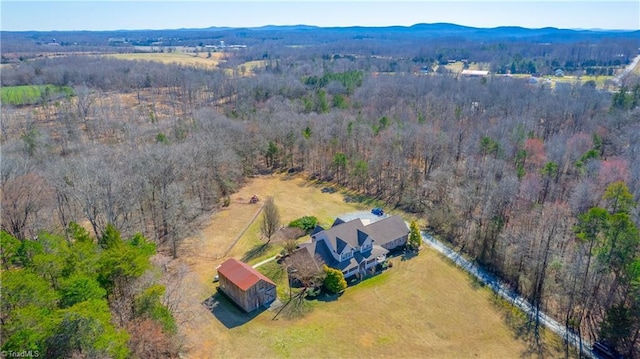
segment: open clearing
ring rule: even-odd
[[[464,68],[464,63],[461,61],[457,61],[444,65],[445,69],[446,68],[450,71],[455,74],[461,73]],[[487,63],[477,63],[473,62],[468,64],[468,69],[471,70],[488,70],[489,68],[489,64]]]
[[[551,77],[551,80],[556,83],[568,83],[573,85],[586,83],[588,81],[594,81],[597,88],[603,88],[608,80],[611,80],[615,77],[611,76],[588,76],[583,76],[577,77],[575,76]]]
[[[202,68],[217,68],[221,57],[219,53],[212,53],[212,58],[206,58],[206,54],[198,54],[200,55],[178,52],[174,52],[172,53],[138,53],[116,54],[112,54],[107,56],[123,60],[129,60],[152,61],[167,64],[174,64],[186,66],[192,66]]]
[[[188,52],[190,53],[176,51],[178,52],[164,53],[157,52],[149,53],[137,53],[111,54],[107,56],[123,60],[142,61],[148,61],[159,62],[165,64],[173,64],[185,66],[190,66],[208,69],[219,68],[219,64],[225,61],[229,54],[220,52],[212,52],[210,57],[207,51],[198,53]],[[253,74],[253,70],[265,67],[267,61],[259,60],[245,62],[239,65],[234,69],[227,68],[222,70],[228,75],[231,76],[237,74],[244,76],[249,76]]]
[[[273,195],[284,223],[304,215],[316,215],[323,225],[329,225],[338,214],[363,209],[362,205],[344,202],[342,193],[327,194],[320,191],[322,187],[298,177],[267,176],[253,179],[231,198],[231,205],[215,214],[199,233],[184,241],[180,248],[180,258],[169,263],[170,271],[187,266],[188,270],[182,281],[183,311],[177,315],[187,351],[186,357],[194,358],[219,357],[368,357],[426,357],[451,358],[466,357],[505,358],[528,357],[527,344],[519,339],[504,319],[506,311],[494,303],[490,291],[477,285],[468,275],[429,249],[423,250],[420,255],[408,261],[394,260],[394,267],[382,274],[349,288],[338,300],[328,301],[315,300],[310,302],[311,312],[301,319],[272,319],[275,313],[268,310],[252,316],[242,314],[224,298],[216,294],[216,286],[212,281],[216,266],[227,258],[223,255],[260,209],[260,205],[247,204],[254,192],[262,198]],[[229,257],[241,258],[260,242],[257,232],[257,219],[248,229],[229,253]],[[215,302],[211,311],[202,304],[210,297]],[[550,356],[562,356],[555,352]]]
[[[43,100],[43,98],[49,98],[61,95],[64,96],[69,96],[73,95],[73,90],[72,88],[64,86],[65,87],[48,84],[49,85],[33,85],[11,86],[6,86],[0,87],[0,98],[3,104],[20,105],[28,105],[36,103]]]
[[[613,76],[585,76],[587,75],[578,77],[574,76],[566,76],[560,77],[550,76],[540,77],[536,79],[541,83],[548,84],[551,88],[555,88],[557,83],[564,83],[574,85],[584,84],[588,81],[594,81],[596,88],[600,89],[604,88],[608,81],[615,79]],[[535,76],[528,74],[512,74],[508,75],[514,78],[523,79],[528,79]]]

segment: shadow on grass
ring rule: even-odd
[[[504,321],[510,329],[516,339],[520,340],[526,344],[526,349],[521,353],[520,357],[524,358],[539,357],[548,357],[553,355],[543,338],[543,334],[545,330],[542,323],[538,322],[538,327],[536,331],[536,317],[528,315],[504,299],[495,294],[492,297],[492,301],[495,307],[499,309],[503,315]]]
[[[217,292],[205,300],[202,304],[209,311],[226,327],[230,329],[243,325],[251,320],[267,309],[262,307],[250,313],[246,313],[221,292]]]
[[[260,244],[255,246],[251,249],[245,253],[241,259],[241,261],[246,262],[259,257],[264,254],[270,249],[271,249],[271,244],[269,243],[263,243],[265,244]]]
[[[376,205],[380,204],[378,200],[369,196],[362,194],[355,193],[351,191],[349,191],[344,193],[344,199],[343,199],[345,203],[357,203],[369,206]]]
[[[313,310],[313,306],[310,300],[307,299],[303,292],[298,293],[289,300],[282,305],[272,319],[272,320],[276,320],[280,317],[290,320],[300,319]]]
[[[329,302],[337,301],[342,294],[343,293],[336,293],[338,294],[323,292],[322,293],[316,296],[306,298],[310,301]]]
[[[414,250],[406,250],[399,256],[401,257],[401,261],[406,261],[418,256],[419,252],[420,251]]]
[[[469,283],[472,289],[477,290],[479,290],[486,287],[487,285],[483,282],[473,275],[467,272],[467,276],[469,280]]]

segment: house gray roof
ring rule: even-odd
[[[408,235],[409,231],[405,222],[400,216],[391,216],[379,221],[369,224],[366,228],[367,233],[373,238],[376,245],[383,245],[398,238]]]
[[[318,225],[317,224],[313,230],[312,230],[311,234],[312,236],[316,234],[325,230],[322,226]]]
[[[341,224],[345,223],[345,221],[340,218],[336,218],[336,219],[332,225],[332,227]]]
[[[364,225],[360,219],[354,219],[354,220],[332,226],[332,227],[322,232],[319,232],[312,236],[312,238],[325,238],[332,249],[336,249],[337,253],[339,254],[348,246],[355,248],[359,246],[358,241],[358,230],[367,233]]]
[[[377,245],[374,245],[370,250],[363,253],[357,252],[355,253],[353,258],[355,258],[358,263],[359,263],[365,260],[369,260],[370,259],[379,257],[383,255],[386,255],[389,251],[382,247]]]
[[[299,249],[290,256],[306,255],[315,260],[319,257],[330,267],[338,269],[342,271],[347,271],[352,268],[357,267],[363,261],[379,257],[388,253],[388,250],[376,245],[375,245],[369,250],[363,253],[356,251],[353,257],[347,260],[341,261],[336,261],[332,255],[330,250],[324,241],[313,241],[300,244]]]
[[[357,242],[359,246],[363,244],[366,240],[368,238],[368,234],[360,230],[357,230]]]
[[[403,219],[398,216],[391,216],[366,225],[358,218],[347,222],[336,220],[331,228],[324,230],[318,225],[311,234],[312,241],[301,244],[298,251],[291,255],[307,255],[314,259],[320,257],[328,266],[345,271],[359,266],[361,262],[380,257],[389,251],[381,246],[402,237],[408,235],[409,231]],[[351,250],[355,250],[351,258],[341,261],[336,260],[333,253],[341,254]],[[358,250],[370,236],[373,241],[373,247],[363,253]]]
[[[338,269],[344,272],[356,267],[358,267],[359,262],[357,261],[355,257],[340,262],[334,261],[330,264],[327,265],[333,268]]]
[[[314,259],[318,257],[322,258],[325,263],[330,266],[335,261],[331,253],[331,249],[327,247],[326,243],[323,241],[312,241],[310,242],[306,242],[299,245],[299,249],[294,252],[291,256],[305,254],[309,256]]]
[[[339,237],[335,237],[335,240],[336,246],[335,246],[337,254],[338,253],[343,253],[343,252],[347,246],[348,248],[348,243],[340,238]]]

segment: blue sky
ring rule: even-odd
[[[548,26],[562,28],[640,29],[640,0],[607,1],[577,1],[573,0],[557,1],[546,0],[530,1],[513,0],[483,1],[466,0],[442,1],[429,0],[389,1],[336,0],[322,1],[299,0],[295,1],[222,1],[218,0],[198,1],[124,1],[120,0],[102,1],[10,1],[0,0],[1,23],[0,29],[11,31],[36,30],[97,30],[202,28],[212,26],[249,27],[268,25],[289,25],[302,24],[324,26],[372,26],[411,25],[417,23],[447,22],[477,27],[516,26],[535,28]]]

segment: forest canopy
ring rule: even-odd
[[[155,341],[156,345],[146,343],[154,352],[171,354],[175,350],[170,339],[176,329],[176,324],[170,312],[162,303],[164,287],[142,276],[151,272],[150,256],[155,255],[155,245],[139,234],[127,239],[122,239],[118,230],[109,225],[98,242],[93,241],[87,230],[71,221],[67,237],[42,231],[34,240],[20,240],[4,231],[0,232],[2,271],[2,350],[19,353],[26,351],[50,358],[64,358],[78,356],[124,358],[145,353],[131,352],[129,342],[138,340],[141,323],[148,323],[154,331],[145,334],[159,336]]]

